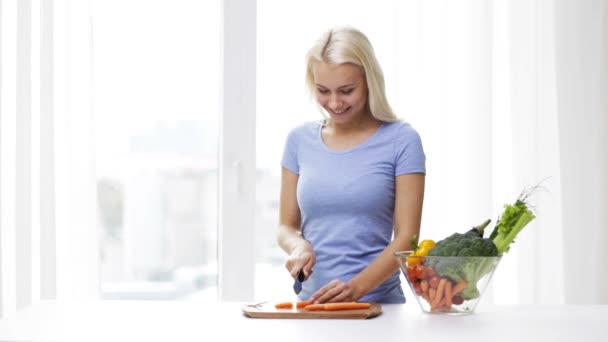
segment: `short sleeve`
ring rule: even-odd
[[[288,135],[285,143],[282,157],[281,166],[287,169],[296,174],[299,174],[299,166],[297,152],[297,148],[298,144],[296,130],[292,130]]]
[[[421,139],[417,131],[413,129],[410,125],[404,123],[397,131],[397,135],[394,140],[395,144],[395,176],[414,173],[426,173],[426,169],[425,164],[426,160]]]

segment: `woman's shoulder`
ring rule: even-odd
[[[316,120],[314,121],[308,121],[297,125],[292,128],[289,133],[290,136],[299,137],[313,136],[316,135],[320,127],[322,126],[323,122],[322,120]]]
[[[385,125],[387,131],[392,133],[394,137],[418,137],[419,135],[416,129],[409,123],[400,119],[392,122],[386,122]]]

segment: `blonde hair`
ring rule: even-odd
[[[372,46],[367,37],[360,31],[351,27],[340,27],[331,29],[324,33],[316,42],[308,52],[306,56],[306,84],[311,95],[316,93],[316,87],[313,72],[313,65],[315,61],[324,62],[330,64],[338,64],[351,63],[362,68],[365,75],[368,91],[367,105],[373,117],[381,121],[390,122],[398,120],[390,106],[386,97],[385,90],[384,76],[380,66],[377,60]]]

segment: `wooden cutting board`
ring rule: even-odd
[[[288,309],[276,309],[274,301],[256,304],[246,305],[242,307],[242,311],[246,316],[254,318],[273,318],[304,319],[366,319],[375,317],[381,314],[382,310],[379,304],[372,303],[370,308],[366,309],[331,311],[310,311],[303,309],[292,308]]]

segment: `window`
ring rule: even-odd
[[[168,299],[201,298],[215,300],[217,296],[217,219],[219,100],[219,1],[173,0],[169,1],[95,0],[92,4],[93,46],[93,89],[96,147],[96,180],[100,239],[101,287],[102,298],[139,299]]]

